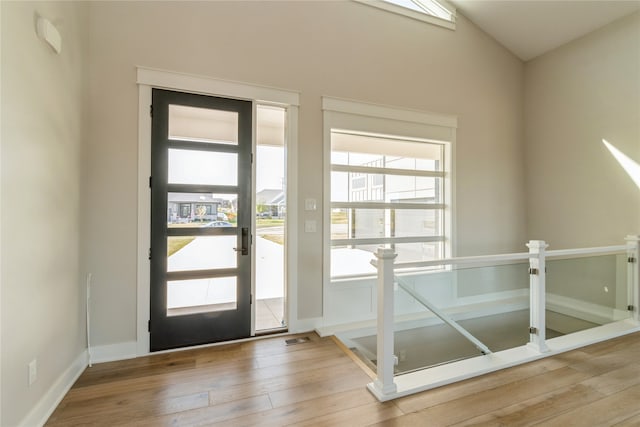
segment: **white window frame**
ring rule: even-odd
[[[331,284],[362,280],[363,276],[348,278],[331,278],[330,262],[331,258],[331,152],[332,148],[331,139],[332,130],[341,130],[367,134],[387,135],[419,140],[429,140],[441,142],[444,148],[443,205],[444,258],[454,257],[454,238],[455,207],[454,198],[454,164],[457,117],[453,116],[379,105],[328,97],[322,97],[323,117],[323,158],[324,200],[323,222],[325,226],[323,232],[323,284],[326,291]]]
[[[384,10],[395,14],[404,16],[427,23],[455,31],[456,25],[456,8],[449,3],[441,0],[437,0],[441,5],[451,12],[452,16],[452,21],[447,20],[424,12],[424,13],[413,10],[381,0],[352,0],[358,3]]]

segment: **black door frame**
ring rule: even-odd
[[[151,173],[151,233],[150,328],[150,351],[155,351],[250,337],[252,330],[251,236],[252,210],[252,155],[253,103],[249,101],[223,98],[157,89],[152,90]],[[167,228],[167,196],[169,192],[198,193],[223,193],[238,194],[238,227],[173,229]],[[205,270],[167,273],[167,237],[173,235],[203,236],[208,235],[237,235],[237,269]],[[167,316],[167,281],[230,276],[237,276],[237,310],[218,311],[172,316]],[[238,145],[218,144],[203,142],[170,140],[168,136],[168,109],[170,104],[238,112]],[[170,148],[193,150],[238,153],[238,182],[236,186],[168,184],[168,152]]]

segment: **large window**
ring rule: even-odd
[[[328,221],[330,225],[326,241],[330,264],[328,273],[331,280],[375,275],[375,269],[370,263],[378,247],[382,245],[393,248],[397,255],[396,262],[409,262],[439,259],[450,255],[451,229],[451,158],[451,146],[455,128],[404,123],[401,119],[402,111],[391,110],[397,113],[393,119],[369,117],[364,120],[361,116],[342,113],[325,112],[325,137],[328,144]],[[373,132],[384,129],[385,133]],[[381,113],[374,108],[373,113]],[[387,107],[382,107],[383,114]]]

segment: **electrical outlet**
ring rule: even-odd
[[[35,359],[30,362],[28,366],[29,382],[29,386],[31,386],[37,379],[37,360]]]

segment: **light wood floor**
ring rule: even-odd
[[[378,402],[364,387],[372,379],[333,340],[309,334],[310,342],[286,347],[284,336],[249,342],[152,356],[126,361],[95,365],[84,372],[49,420],[47,426],[103,425],[170,426],[220,425],[227,426],[282,426],[286,425],[351,426],[530,425],[559,426],[640,426],[640,334],[638,333],[556,356],[382,404]]]

